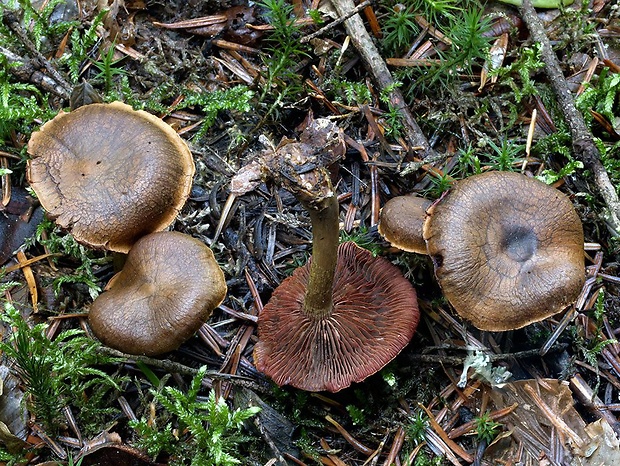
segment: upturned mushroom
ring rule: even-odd
[[[436,276],[445,296],[459,315],[481,330],[502,331],[517,329],[545,319],[561,311],[576,299],[585,281],[582,224],[569,199],[559,191],[533,178],[513,172],[488,172],[457,181],[449,192],[426,209],[423,233],[427,251],[434,264]],[[416,206],[411,212],[411,218],[419,218],[419,210]],[[382,222],[386,222],[392,211],[382,212]],[[404,229],[405,222],[399,222],[398,228]],[[419,231],[415,225],[411,231]]]
[[[95,335],[106,345],[129,354],[156,355],[174,350],[194,334],[223,300],[227,290],[224,274],[219,267],[210,248],[197,239],[178,232],[156,232],[143,237],[136,242],[130,251],[123,269],[112,278],[105,291],[94,300],[89,313],[89,323]]]
[[[185,202],[189,194],[195,169],[191,153],[186,144],[171,127],[158,118],[144,111],[136,111],[119,101],[108,104],[89,104],[68,113],[61,112],[32,135],[27,149],[31,157],[27,169],[27,178],[47,213],[58,225],[72,233],[76,240],[88,246],[126,253],[137,239],[149,233],[162,230],[170,225]]]
[[[376,258],[350,241],[339,246],[339,205],[327,168],[344,154],[343,133],[332,123],[326,120],[316,120],[303,132],[299,143],[290,142],[278,148],[266,165],[270,177],[293,193],[310,215],[313,236],[311,261],[282,282],[259,315],[258,324],[259,340],[254,349],[255,366],[280,385],[288,384],[309,391],[338,391],[379,371],[405,347],[415,332],[419,317],[416,294],[412,286],[391,263],[381,258]]]

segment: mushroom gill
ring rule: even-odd
[[[378,371],[397,355],[410,340],[418,323],[416,291],[393,264],[382,258],[374,258],[371,253],[350,242],[340,244],[333,286],[333,309],[327,317],[315,318],[305,312],[302,305],[308,284],[311,262],[299,268],[276,289],[259,317],[260,339],[255,348],[255,358],[258,369],[267,373],[279,385],[289,384],[310,391],[337,391],[355,382],[359,382]]]

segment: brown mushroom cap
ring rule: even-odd
[[[333,288],[333,312],[325,318],[310,319],[302,310],[309,274],[309,263],[299,268],[277,288],[259,316],[258,326],[259,340],[254,349],[254,358],[257,369],[270,377],[279,385],[287,384],[309,391],[338,391],[349,386],[353,382],[359,382],[383,368],[391,360],[408,344],[418,324],[419,314],[415,290],[394,265],[382,258],[376,258],[350,241],[339,245],[338,260]]]
[[[57,224],[71,232],[77,240],[91,247],[127,252],[135,241],[146,234],[165,229],[174,219],[189,195],[195,169],[191,153],[185,143],[171,127],[156,117],[144,111],[136,111],[120,101],[109,104],[90,104],[68,113],[61,112],[32,135],[27,149],[32,157],[28,164],[27,177],[44,208]]]
[[[585,279],[582,224],[569,199],[557,190],[533,178],[510,172],[489,172],[460,180],[445,197],[430,208],[424,227],[424,235],[429,253],[435,263],[435,273],[446,297],[460,315],[481,330],[502,331],[520,328],[558,313],[577,298]]]
[[[89,315],[90,326],[95,334],[104,344],[130,354],[156,355],[174,350],[195,333],[210,316],[212,312],[224,299],[227,289],[223,273],[217,263],[211,250],[199,240],[178,232],[158,232],[145,236],[137,241],[130,251],[123,269],[110,282],[109,289],[96,298],[92,305]]]
[[[398,196],[391,199],[385,204],[381,211],[378,229],[379,233],[393,246],[404,251],[412,252],[420,254],[427,254],[426,244],[423,237],[422,232],[427,210],[433,202],[410,193],[410,195]]]

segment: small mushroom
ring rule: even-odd
[[[70,231],[78,241],[88,246],[126,253],[137,239],[149,233],[165,229],[174,219],[189,195],[195,169],[191,153],[186,144],[171,127],[158,118],[144,111],[136,111],[120,101],[109,104],[92,104],[81,107],[69,113],[61,112],[31,136],[27,149],[32,158],[28,161],[27,178],[47,213],[60,226]]]
[[[254,349],[255,366],[280,385],[288,384],[309,391],[338,391],[377,372],[395,357],[409,342],[418,324],[419,316],[416,294],[410,282],[388,260],[373,257],[371,253],[350,242],[339,245],[339,206],[328,167],[344,153],[343,133],[328,120],[315,120],[302,135],[299,143],[290,142],[278,148],[267,163],[268,175],[294,194],[310,215],[313,237],[311,261],[281,283],[259,315],[258,324],[259,340]],[[311,141],[325,141],[319,148]],[[320,133],[311,138],[307,133]]]
[[[481,330],[498,331],[517,329],[544,319],[561,311],[576,299],[585,281],[582,224],[569,199],[559,191],[533,178],[513,172],[488,172],[456,182],[450,192],[429,208],[423,231],[428,251],[435,265],[435,273],[444,294],[459,315]]]
[[[210,316],[212,312],[224,299],[227,289],[223,273],[217,263],[211,250],[199,240],[178,232],[156,232],[143,237],[137,241],[130,251],[123,269],[109,283],[106,291],[96,298],[89,313],[89,323],[94,333],[104,344],[129,354],[157,355],[174,350],[195,333]]]
[[[387,202],[381,210],[378,228],[379,233],[393,246],[401,250],[421,254],[427,254],[426,244],[424,240],[422,232],[427,210],[433,202],[413,194],[407,195],[394,197]]]

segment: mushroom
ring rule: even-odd
[[[212,312],[224,299],[227,289],[223,273],[217,263],[211,250],[199,240],[178,232],[156,232],[143,237],[136,242],[130,251],[123,269],[112,278],[105,291],[94,300],[89,313],[89,323],[94,333],[104,344],[129,354],[157,355],[174,350],[195,333],[210,316]]]
[[[114,102],[110,104],[92,104],[81,107],[69,113],[61,112],[32,135],[28,145],[28,152],[32,157],[27,166],[28,181],[48,214],[58,225],[72,233],[76,240],[91,247],[126,253],[137,239],[149,233],[162,230],[170,225],[185,202],[189,194],[195,169],[190,150],[174,130],[160,119],[144,111],[136,111],[124,103]]]
[[[429,208],[423,230],[428,252],[434,263],[436,276],[445,296],[459,315],[481,330],[498,331],[517,329],[546,318],[559,312],[576,299],[585,281],[582,224],[569,199],[557,190],[533,178],[513,172],[487,172],[458,181],[448,193]]]
[[[379,371],[405,347],[415,332],[419,317],[416,294],[410,282],[403,277],[395,266],[350,242],[339,245],[339,205],[327,167],[343,155],[345,149],[342,132],[328,120],[314,120],[302,134],[300,143],[289,142],[277,149],[266,165],[270,176],[294,194],[310,215],[313,236],[311,260],[282,282],[260,313],[258,321],[259,340],[254,349],[255,366],[280,385],[288,384],[309,391],[338,391]],[[316,137],[307,136],[316,132]]]
[[[413,193],[409,195],[399,196],[394,197],[387,202],[381,210],[378,230],[381,235],[396,248],[409,252],[421,254],[427,254],[426,244],[423,237],[422,232],[427,210],[431,205],[432,201],[419,197]]]

